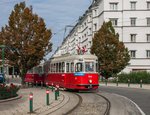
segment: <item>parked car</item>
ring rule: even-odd
[[[0,83],[1,83],[5,82],[4,75],[3,73],[0,73]]]

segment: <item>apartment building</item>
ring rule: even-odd
[[[56,51],[55,56],[65,54],[65,53],[76,54],[79,47],[82,48],[86,48],[87,52],[85,53],[90,53],[90,48],[92,44],[92,39],[94,35],[94,33],[100,29],[104,21],[109,21],[110,19],[117,33],[119,33],[119,40],[124,42],[125,45],[128,49],[130,53],[131,59],[128,66],[122,71],[128,72],[131,71],[150,71],[150,0],[93,0],[93,2],[89,7],[82,17],[80,17],[78,22],[74,27],[72,30],[64,40],[64,41],[58,50]]]

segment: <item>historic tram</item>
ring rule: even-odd
[[[26,75],[25,76],[25,82],[30,83],[37,84],[35,83],[39,84],[44,83],[44,78],[43,69],[43,65],[39,65],[35,67],[28,71]]]
[[[68,89],[87,90],[92,89],[94,90],[98,88],[99,84],[99,76],[97,70],[98,65],[97,62],[97,57],[94,55],[63,55],[65,56],[55,57],[53,58],[46,62],[45,61],[44,68],[44,74],[45,78],[44,79],[44,83],[46,83],[49,85],[55,85],[53,86],[59,85],[59,87],[62,87]]]

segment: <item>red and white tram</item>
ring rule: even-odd
[[[99,85],[99,76],[97,70],[97,57],[94,55],[69,55],[67,56],[63,55],[65,56],[55,57],[53,58],[49,61],[44,64],[45,78],[44,82],[47,83],[49,84],[47,85],[51,85],[53,84],[54,86],[58,85],[61,87],[68,89],[86,90],[93,89],[97,89]]]
[[[25,76],[25,82],[36,84],[37,82],[39,84],[44,83],[44,78],[43,69],[43,65],[38,65],[40,66],[37,66],[28,71],[26,75]]]

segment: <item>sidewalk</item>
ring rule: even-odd
[[[133,88],[143,89],[147,89],[150,90],[150,84],[142,84],[142,88],[140,84],[130,84],[128,87],[128,84],[122,83],[118,83],[118,86],[117,85],[116,83],[109,83],[108,81],[107,85],[103,82],[101,82],[100,81],[99,86],[109,86],[116,87],[120,87]]]
[[[47,106],[46,103],[46,88],[44,87],[42,88],[41,86],[37,87],[35,86],[33,87],[29,86],[28,88],[20,89],[18,93],[20,97],[21,95],[22,97],[22,98],[5,102],[0,101],[0,111],[1,111],[0,115],[2,114],[3,115],[64,115],[69,111],[73,109],[78,103],[79,102],[79,98],[78,96],[68,92],[60,91],[60,95],[58,98],[58,100],[55,100],[55,92],[52,92],[50,89],[49,98],[50,105]],[[11,76],[8,76],[6,80],[6,82],[9,86],[10,83],[12,83],[16,85],[21,85],[21,78],[17,77],[12,78]],[[29,95],[31,91],[33,94],[33,113],[29,113]]]
[[[41,115],[54,114],[54,113],[53,112],[65,105],[67,102],[68,104],[69,99],[68,95],[63,92],[60,92],[60,97],[59,95],[58,100],[55,100],[55,94],[50,89],[49,100],[50,104],[48,107],[46,104],[46,90],[45,88],[41,89],[40,87],[38,88],[33,88],[19,89],[21,90],[17,93],[23,97],[20,99],[15,100],[11,101],[5,102],[0,103],[0,110],[2,115],[29,115],[27,114]],[[33,113],[29,113],[29,95],[31,91],[33,94]],[[62,113],[61,112],[63,110],[60,110],[61,111],[56,113]],[[55,114],[56,115],[58,114]]]

